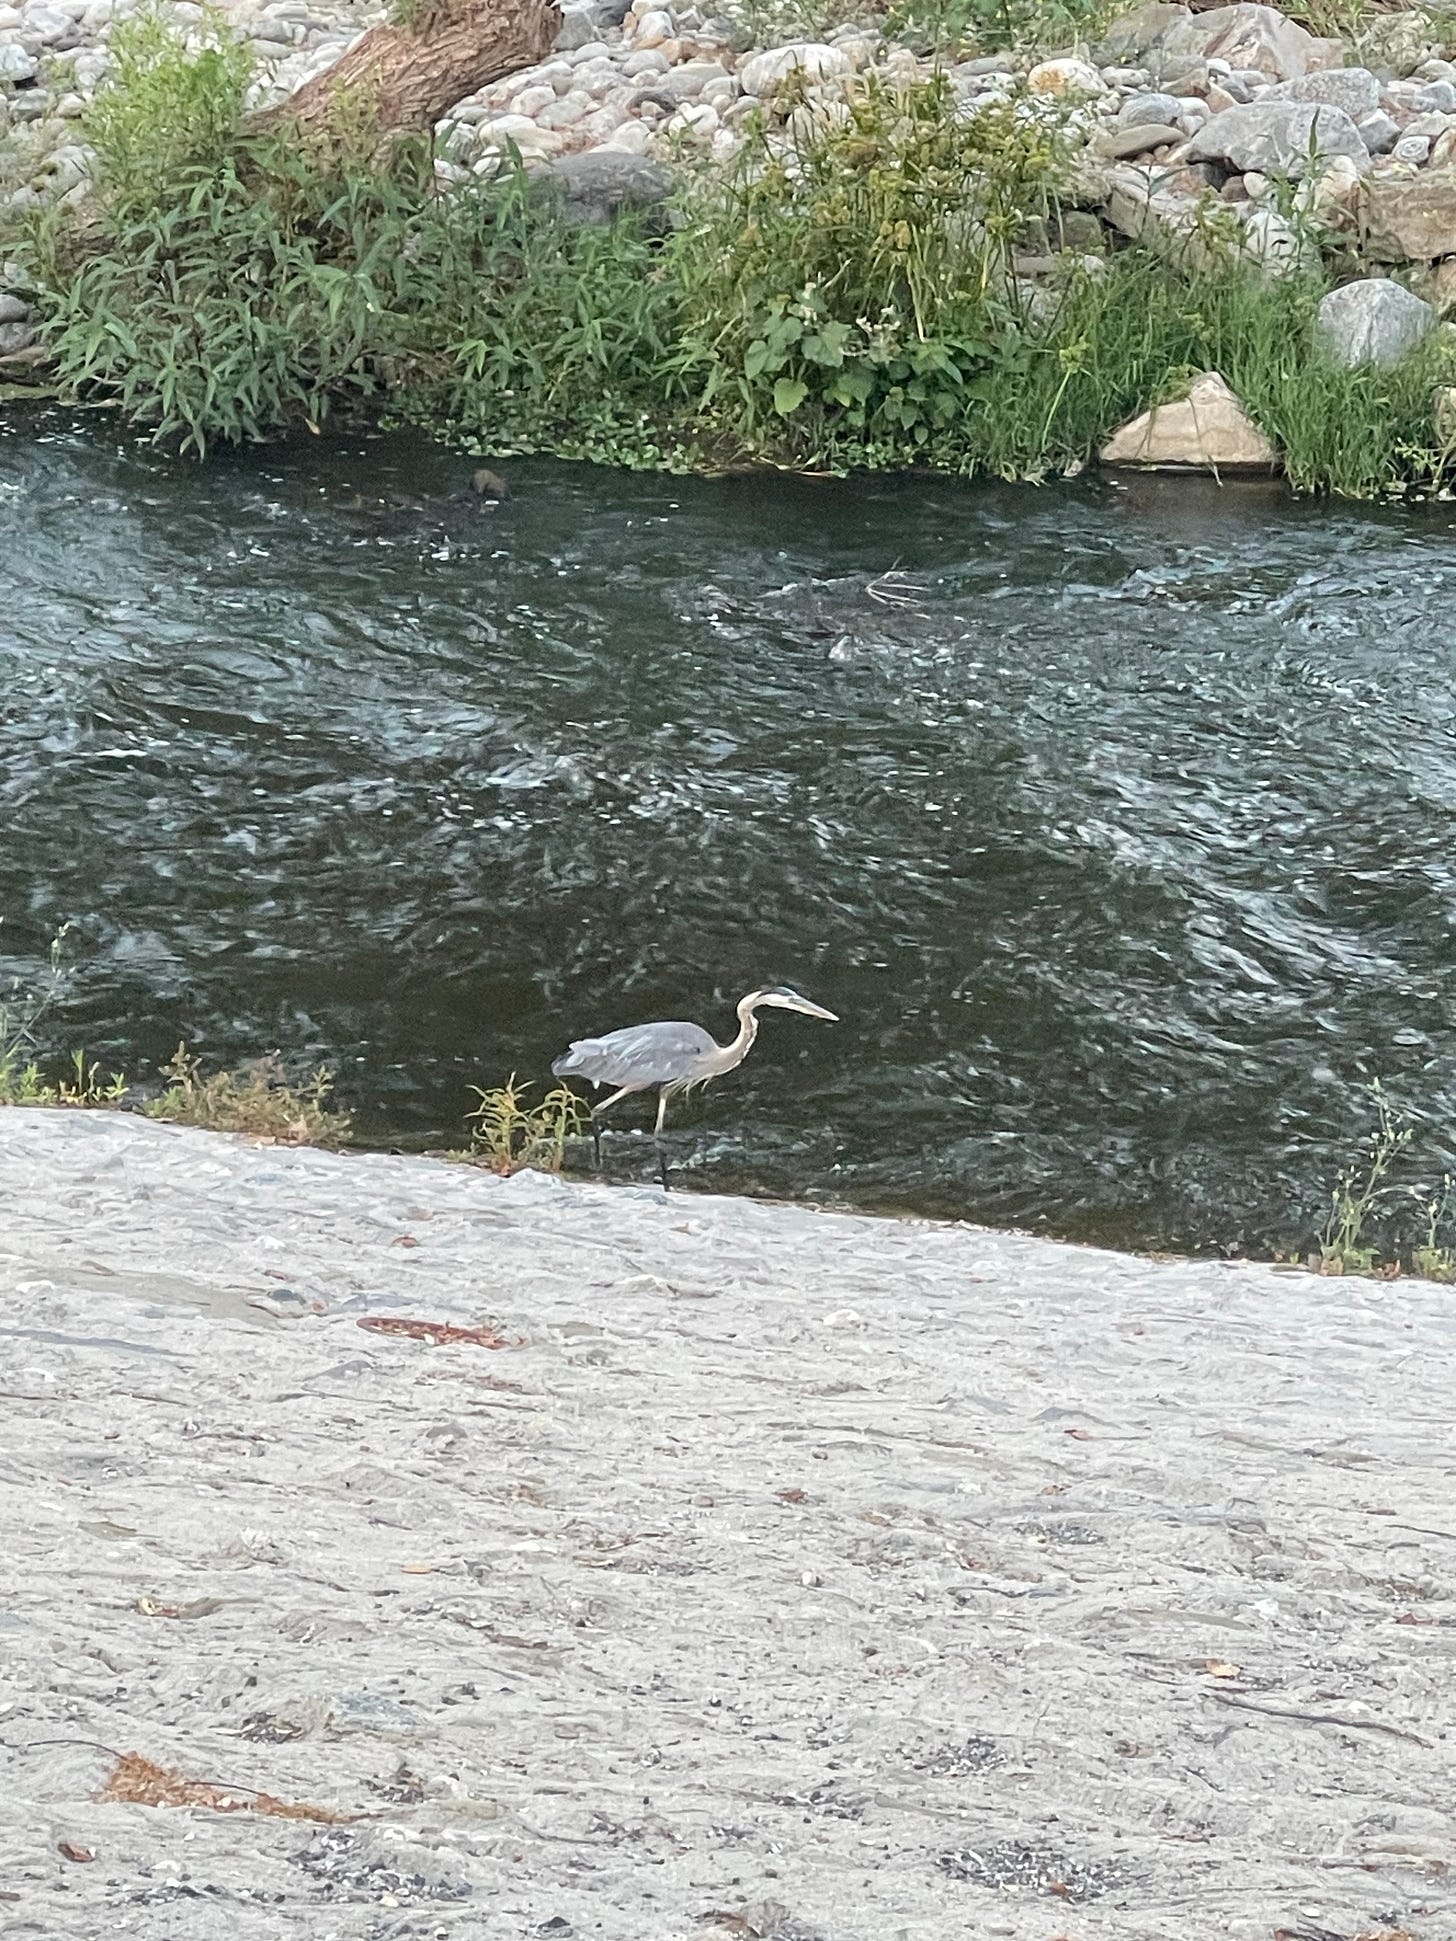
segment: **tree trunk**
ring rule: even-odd
[[[255,127],[290,122],[326,138],[341,94],[353,104],[347,116],[352,125],[366,102],[381,135],[430,130],[454,105],[489,83],[546,58],[561,28],[558,0],[428,0],[410,26],[389,20],[370,29],[330,68],[306,83],[284,102],[256,118]]]

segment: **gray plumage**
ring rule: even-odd
[[[739,1066],[757,1038],[759,1008],[783,1008],[825,1021],[837,1021],[835,1015],[785,987],[772,987],[748,993],[736,1007],[740,1030],[728,1044],[720,1046],[706,1030],[690,1022],[670,1021],[633,1026],[573,1042],[568,1051],[553,1062],[552,1071],[559,1077],[578,1076],[598,1087],[611,1084],[617,1088],[593,1109],[593,1134],[598,1138],[595,1121],[618,1100],[635,1093],[655,1088],[660,1092],[656,1128],[662,1181],[667,1186],[666,1163],[659,1146],[667,1101]]]

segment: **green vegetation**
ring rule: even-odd
[[[322,1066],[300,1085],[289,1084],[277,1054],[268,1054],[233,1071],[203,1075],[196,1058],[180,1045],[164,1071],[165,1089],[141,1107],[147,1117],[219,1131],[232,1132],[279,1143],[336,1146],[346,1142],[350,1128],[350,1116],[332,1104],[333,1074]]]
[[[554,1087],[533,1107],[525,1102],[531,1086],[518,1084],[513,1073],[503,1086],[491,1089],[472,1088],[481,1102],[468,1116],[473,1122],[470,1148],[455,1156],[506,1177],[524,1168],[560,1172],[568,1140],[584,1131],[591,1115],[580,1099],[566,1086]]]
[[[1453,1180],[1447,1173],[1438,1191],[1394,1184],[1391,1176],[1416,1137],[1416,1127],[1392,1104],[1378,1079],[1368,1087],[1374,1117],[1357,1156],[1332,1188],[1327,1215],[1311,1252],[1300,1261],[1321,1274],[1393,1277],[1406,1270],[1427,1279],[1456,1282],[1456,1221],[1453,1217]],[[1413,1232],[1408,1215],[1414,1210],[1416,1224]]]
[[[96,201],[81,230],[66,209],[35,225],[29,257],[63,391],[118,405],[129,421],[200,454],[214,441],[261,438],[364,402],[479,452],[540,451],[625,465],[682,469],[756,464],[836,471],[914,467],[1033,480],[1080,468],[1124,419],[1177,393],[1193,371],[1218,368],[1282,452],[1294,486],[1358,496],[1445,484],[1454,453],[1435,425],[1433,393],[1453,361],[1444,339],[1389,370],[1340,368],[1319,351],[1313,324],[1328,272],[1312,267],[1270,280],[1235,262],[1192,277],[1137,246],[1101,253],[1099,226],[1080,214],[1059,110],[1026,99],[990,100],[965,117],[943,76],[903,91],[866,80],[842,111],[788,96],[790,142],[751,122],[735,166],[687,171],[675,228],[571,226],[519,168],[437,195],[426,145],[403,139],[381,160],[348,126],[348,101],[325,147],[243,125],[249,58],[217,30],[192,52],[146,18],[117,30],[115,78],[89,111],[86,132],[97,152]],[[1058,250],[1056,273],[1033,282],[1018,273],[1018,256]]]
[[[52,939],[45,974],[32,988],[13,981],[0,998],[0,1106],[87,1106],[117,1104],[125,1097],[128,1087],[120,1074],[105,1074],[80,1051],[74,1051],[59,1074],[48,1078],[40,1051],[41,1024],[63,995],[68,973],[64,946],[69,926],[62,926]]]

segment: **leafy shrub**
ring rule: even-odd
[[[561,456],[649,467],[681,462],[686,434],[666,398],[664,374],[676,334],[676,294],[667,278],[661,247],[637,224],[624,218],[611,227],[564,224],[518,166],[510,166],[493,182],[437,198],[417,226],[410,270],[420,324],[414,361],[395,393],[396,413],[435,432],[444,424],[456,438],[486,452],[551,451]]]
[[[44,331],[66,392],[112,398],[132,422],[202,453],[211,439],[252,440],[297,420],[316,425],[343,398],[373,393],[405,333],[399,312],[410,274],[404,244],[410,219],[427,192],[432,166],[425,145],[401,143],[386,173],[343,141],[313,151],[282,132],[248,136],[239,131],[252,63],[219,27],[194,51],[153,18],[144,16],[117,31],[117,69],[88,112],[85,131],[95,150],[96,208],[84,234],[75,236],[64,208],[42,221],[32,240],[32,269],[41,302]]]
[[[96,158],[94,172],[112,201],[156,207],[172,199],[180,174],[199,168],[221,168],[231,155],[255,70],[250,51],[218,20],[203,20],[197,43],[191,47],[156,14],[142,13],[118,25],[111,38],[112,71],[86,111],[85,134]]]
[[[788,148],[763,122],[751,129],[734,167],[721,182],[700,188],[694,219],[677,240],[672,261],[683,290],[681,369],[699,388],[697,407],[719,435],[752,451],[805,463],[896,464],[944,450],[979,381],[1015,344],[1023,323],[1011,268],[1012,245],[1028,221],[1051,207],[1065,159],[1057,121],[1027,98],[993,101],[962,118],[948,80],[939,75],[904,92],[871,78],[849,100],[841,118],[804,99],[795,114],[800,135]]]
[[[524,1168],[557,1172],[563,1165],[566,1142],[585,1128],[591,1115],[580,1099],[566,1086],[554,1087],[533,1107],[525,1102],[531,1086],[517,1084],[514,1073],[503,1086],[489,1089],[472,1088],[481,1102],[468,1116],[473,1122],[470,1148],[457,1156],[506,1177]]]

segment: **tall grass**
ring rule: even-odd
[[[1036,478],[1086,460],[1128,416],[1178,394],[1195,372],[1217,369],[1282,454],[1285,469],[1295,489],[1374,497],[1400,482],[1435,486],[1450,470],[1451,452],[1434,424],[1434,388],[1450,374],[1451,353],[1441,342],[1391,368],[1341,366],[1322,350],[1315,323],[1326,284],[1318,274],[1294,273],[1268,284],[1237,268],[1192,279],[1140,250],[1112,257],[1104,269],[1074,275],[1048,325],[988,377],[967,436],[985,470],[1003,478]]]

